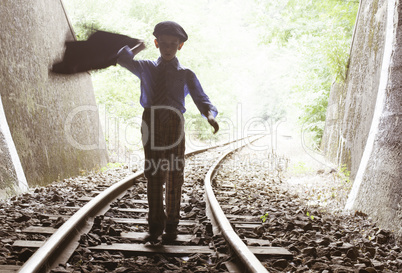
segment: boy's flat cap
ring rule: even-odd
[[[178,24],[176,22],[170,21],[164,21],[157,24],[154,29],[153,35],[157,38],[161,35],[171,35],[179,37],[182,42],[185,42],[188,38],[188,36],[184,29]]]

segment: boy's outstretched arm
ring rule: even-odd
[[[139,41],[141,42],[134,47],[129,50],[135,55],[138,54],[138,53],[146,48],[144,43],[143,41]]]
[[[204,113],[204,115],[207,119],[209,123],[214,129],[214,134],[216,134],[219,130],[219,125],[215,119],[211,111],[206,112],[208,113]]]
[[[117,63],[131,72],[137,76],[140,77],[139,73],[140,73],[136,67],[133,59],[135,56],[137,54],[144,49],[145,49],[145,45],[143,41],[140,41],[137,45],[132,48],[131,48],[127,45],[120,49],[117,54]]]

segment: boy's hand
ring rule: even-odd
[[[142,41],[139,41],[141,42],[134,47],[130,49],[131,51],[134,55],[138,54],[138,53],[146,48],[145,45],[146,44]]]
[[[214,129],[214,134],[216,134],[219,130],[219,125],[213,116],[209,111],[208,114],[207,119],[209,123]]]

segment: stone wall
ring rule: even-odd
[[[329,157],[339,164],[345,164],[352,170],[353,186],[346,205],[346,210],[361,211],[369,215],[378,222],[379,227],[390,229],[402,237],[402,126],[401,122],[402,110],[402,7],[398,0],[370,1],[361,1],[354,42],[351,51],[351,60],[346,82],[342,84],[335,84],[331,92],[330,101],[323,145]]]
[[[3,105],[0,97],[0,198],[12,195],[26,190],[28,186],[25,175],[22,168],[20,160],[13,141],[11,135],[5,115]]]
[[[95,169],[107,164],[107,155],[102,134],[99,123],[99,116],[96,106],[91,79],[89,73],[83,73],[76,75],[59,75],[53,73],[49,70],[54,62],[61,59],[64,49],[64,41],[73,40],[74,36],[66,15],[61,0],[39,0],[33,1],[25,0],[1,1],[0,10],[0,93],[7,121],[27,179],[30,186],[37,185],[44,185],[55,180],[77,175],[82,171]]]
[[[402,114],[402,4],[393,5],[392,0],[389,7],[390,17],[389,23],[390,27],[387,40],[388,49],[384,55],[383,73],[380,85],[373,121],[366,146],[347,205],[347,209],[360,210],[370,215],[379,222],[382,226],[391,229],[402,237],[402,124],[401,120]]]
[[[10,153],[3,133],[1,129],[0,127],[0,191],[4,191],[3,195],[7,193],[7,189],[13,191],[15,187],[19,186],[18,185],[18,180],[15,169],[12,162]]]
[[[335,83],[331,90],[327,113],[326,127],[324,132],[322,148],[328,157],[335,163],[339,165],[346,165],[351,172],[351,177],[354,178],[358,169],[370,128],[376,102],[380,76],[384,46],[386,22],[386,4],[387,0],[361,0],[351,50],[350,57],[349,70],[344,83]]]

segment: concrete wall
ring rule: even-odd
[[[346,206],[346,210],[356,210],[361,211],[373,217],[381,227],[395,231],[397,235],[402,236],[402,128],[401,124],[402,108],[402,7],[398,0],[369,1],[365,0],[361,2],[355,35],[355,40],[352,46],[350,67],[347,79],[344,84],[336,84],[331,91],[330,104],[327,123],[323,145],[329,157],[338,163],[347,165],[351,169],[354,180],[352,189]]]
[[[29,185],[43,185],[55,180],[76,175],[82,170],[90,170],[105,165],[107,161],[107,155],[99,123],[99,116],[96,106],[91,79],[89,73],[83,73],[71,76],[58,75],[48,71],[53,63],[62,57],[65,41],[74,39],[73,35],[61,2],[57,0],[1,0],[0,13],[0,93],[5,113],[12,137],[19,155]]]
[[[2,128],[0,128],[0,189],[1,193],[0,196],[10,193],[14,192],[14,190],[18,185],[18,180],[15,168],[11,159],[11,156]]]
[[[16,174],[15,170],[12,163],[11,158],[5,139],[3,132],[0,129],[0,190],[3,190],[7,188],[14,188],[15,185],[18,180]]]
[[[335,83],[331,90],[327,113],[326,126],[324,133],[322,144],[322,148],[328,157],[335,163],[339,165],[346,165],[351,172],[351,177],[354,178],[357,172],[370,128],[375,106],[381,72],[385,36],[386,20],[386,4],[387,0],[361,0],[350,56],[349,70],[344,83]]]
[[[28,187],[25,175],[22,168],[20,160],[13,141],[11,135],[5,115],[3,105],[0,97],[0,198],[12,195],[17,193],[21,191],[25,191]]]

